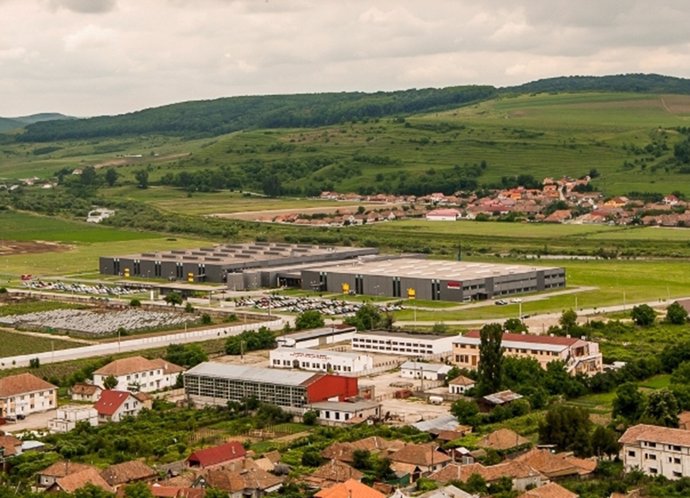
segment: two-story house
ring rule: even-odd
[[[94,406],[98,413],[98,418],[99,422],[118,422],[127,416],[136,416],[144,407],[143,403],[136,398],[132,393],[126,391],[104,390],[100,398]]]
[[[93,378],[93,384],[105,389],[105,380],[111,376],[118,382],[112,389],[121,391],[140,392],[152,392],[175,386],[179,375],[185,370],[181,367],[159,358],[150,360],[140,356],[135,356],[116,360],[95,371]]]
[[[57,387],[29,373],[24,373],[0,378],[0,417],[20,417],[57,408]]]
[[[654,476],[662,475],[668,479],[679,479],[683,477],[690,477],[690,430],[670,428],[652,425],[638,424],[627,429],[618,441],[621,445],[620,456],[626,471],[638,470],[647,475]]]

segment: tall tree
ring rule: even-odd
[[[591,424],[588,411],[582,408],[561,404],[557,404],[548,409],[544,419],[539,426],[539,441],[544,444],[555,444],[560,451],[572,451],[578,456],[588,456],[592,453],[590,437],[590,430]]]
[[[119,175],[115,168],[108,168],[105,173],[105,180],[108,186],[112,187],[113,186],[114,186],[117,180]]]
[[[688,319],[688,313],[684,307],[677,302],[675,302],[667,307],[665,321],[672,324],[680,325],[685,323]]]
[[[649,394],[647,404],[641,418],[642,422],[669,427],[678,427],[678,415],[680,410],[676,399],[673,393],[666,389],[662,389]]]
[[[612,414],[614,418],[619,416],[624,418],[633,423],[637,422],[641,416],[644,410],[646,400],[644,395],[635,384],[630,381],[619,386],[616,390],[616,396],[613,401],[613,409]]]
[[[479,394],[483,395],[497,391],[501,389],[503,356],[502,344],[503,327],[497,323],[485,324],[480,331],[480,340],[477,389]]]
[[[144,170],[139,170],[137,171],[136,171],[134,176],[137,181],[137,186],[142,189],[146,189],[148,188],[149,176],[148,171]]]
[[[653,324],[656,318],[656,314],[653,308],[646,304],[641,304],[632,308],[631,315],[632,320],[639,326],[648,326]]]

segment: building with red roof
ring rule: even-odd
[[[456,221],[460,215],[460,212],[456,209],[447,208],[443,209],[436,209],[428,212],[425,216],[427,220],[434,221]]]
[[[569,373],[574,374],[581,373],[589,375],[593,375],[603,370],[603,360],[598,343],[577,338],[526,334],[504,333],[502,339],[503,354],[509,356],[535,358],[544,369],[549,362],[558,360],[564,362]],[[479,331],[471,331],[462,336],[458,336],[453,342],[453,362],[461,368],[476,369],[479,362],[479,355],[480,335]]]
[[[235,441],[231,441],[222,445],[207,448],[193,452],[187,459],[188,466],[198,468],[206,469],[220,466],[236,460],[246,457],[246,451],[243,445],[239,442]]]
[[[21,374],[8,376],[0,379],[0,417],[14,417],[18,415],[28,415],[33,413],[46,411],[57,407],[57,387],[38,377],[29,373],[23,373]]]
[[[99,399],[94,406],[98,413],[99,422],[118,422],[123,418],[127,416],[136,416],[144,407],[143,403],[136,398],[133,394],[127,391],[104,390]]]

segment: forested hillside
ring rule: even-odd
[[[686,79],[653,74],[626,74],[599,77],[591,76],[577,76],[559,77],[543,79],[516,86],[501,89],[501,92],[527,93],[554,92],[598,91],[611,92],[629,92],[683,94],[690,94],[690,80]]]
[[[264,128],[315,127],[355,120],[424,112],[455,107],[487,99],[496,95],[496,88],[489,86],[466,86],[438,89],[415,89],[392,92],[380,92],[369,94],[360,92],[236,97],[205,101],[187,102],[116,116],[105,116],[79,120],[42,122],[30,125],[19,139],[28,142],[43,142],[57,140],[152,134],[167,134],[189,137],[216,136],[246,129]]]
[[[62,119],[69,120],[74,118],[57,113],[40,113],[31,115],[18,117],[0,117],[0,133],[13,130],[19,129],[34,123]]]

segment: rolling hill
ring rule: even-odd
[[[31,115],[18,117],[0,117],[0,133],[20,129],[32,124],[40,122],[44,122],[56,120],[73,120],[75,118],[58,113],[40,113]]]

